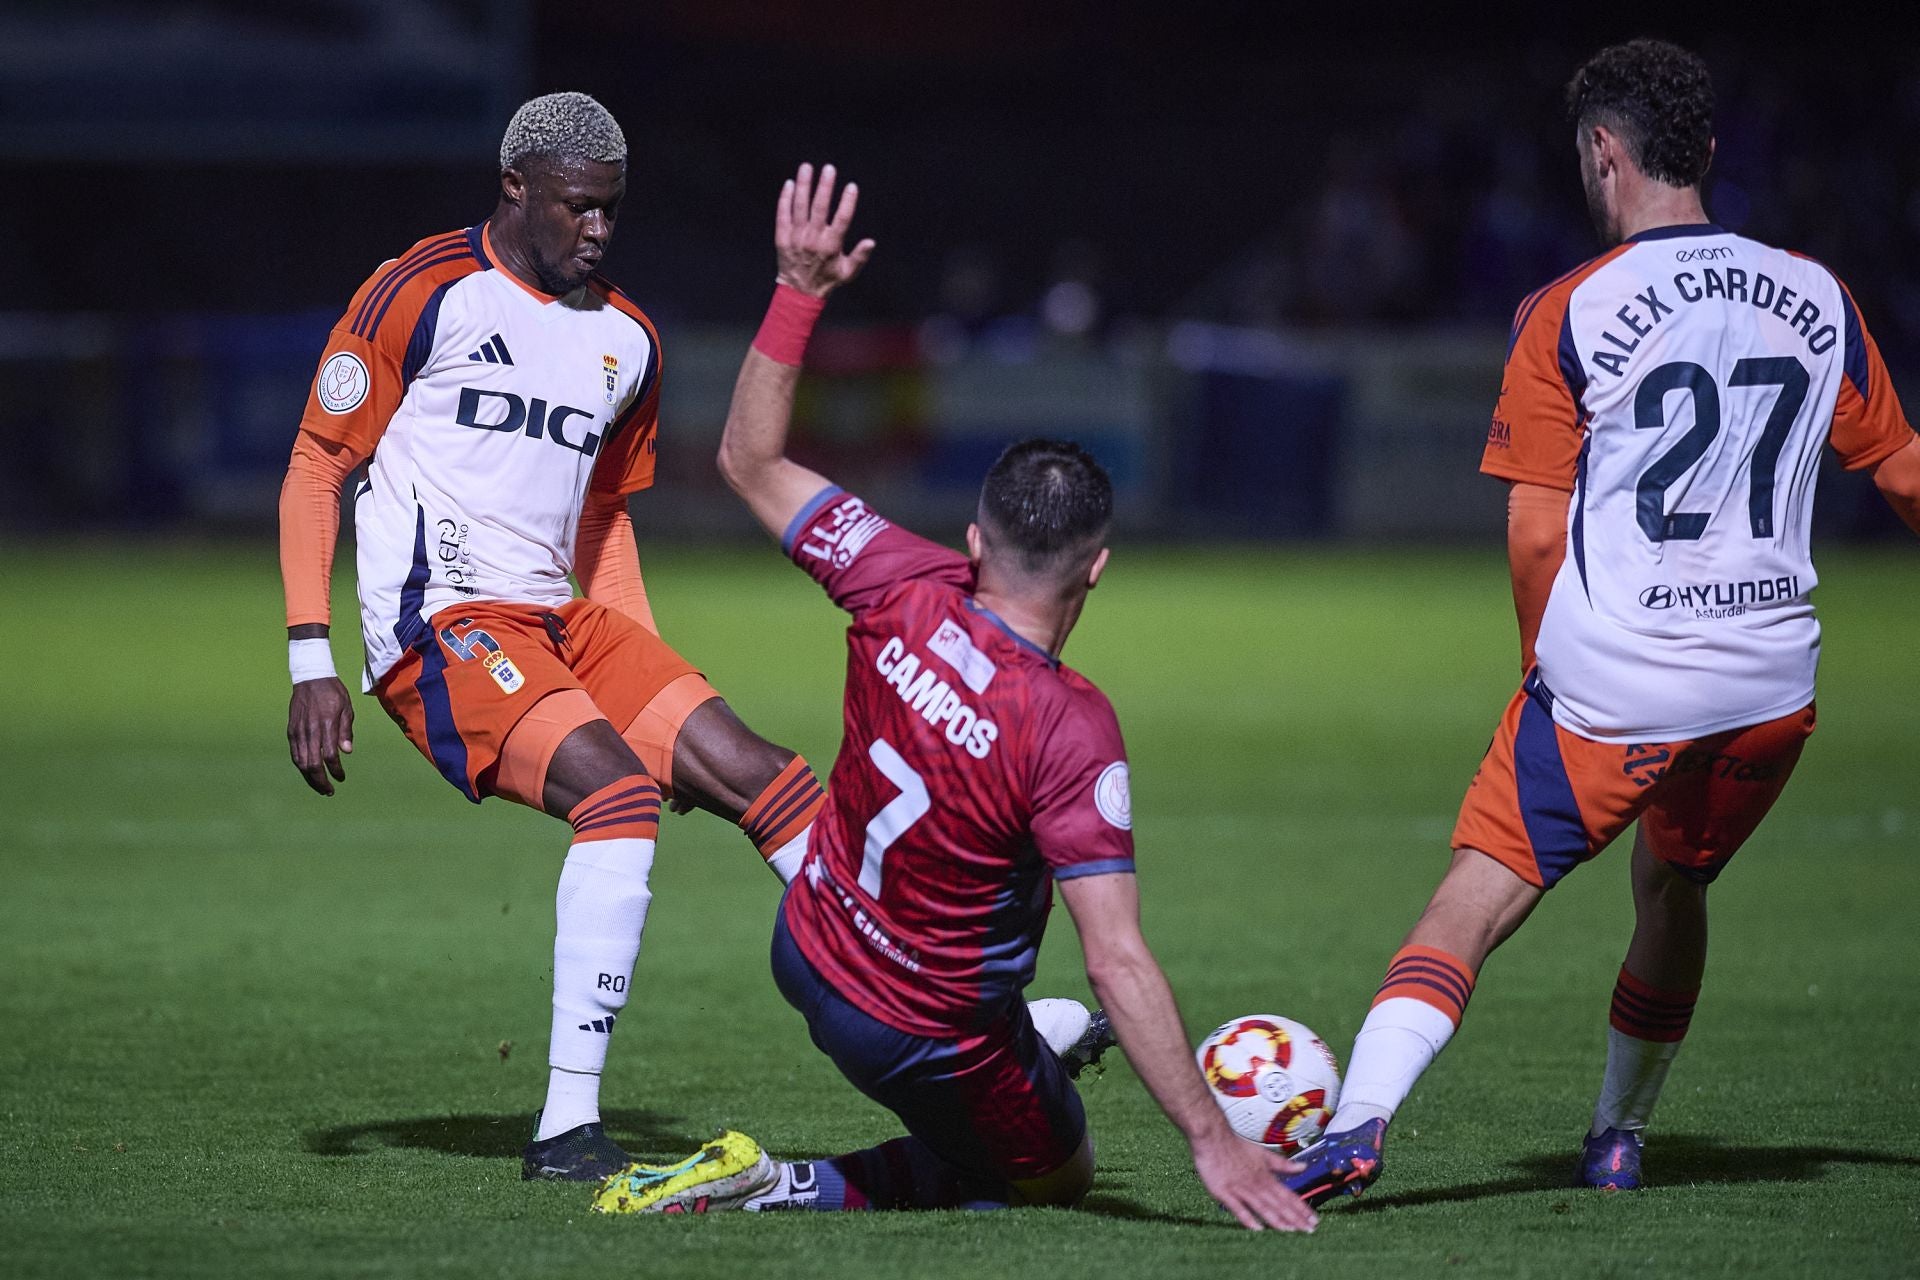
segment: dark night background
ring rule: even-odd
[[[1526,292],[1595,252],[1559,95],[1572,68],[1602,43],[1649,33],[1699,49],[1714,69],[1720,102],[1709,211],[1728,227],[1818,256],[1848,281],[1898,378],[1916,367],[1920,328],[1920,60],[1913,24],[1792,8],[1475,8],[1467,18],[1441,7],[980,3],[798,5],[699,0],[623,5],[299,0],[274,7],[194,0],[174,5],[16,3],[0,21],[0,129],[12,184],[0,208],[0,302],[15,353],[61,316],[105,317],[119,334],[154,317],[334,314],[369,271],[422,237],[484,218],[494,203],[493,147],[514,103],[557,88],[591,91],[621,120],[631,147],[630,194],[605,271],[650,310],[673,347],[682,326],[750,327],[765,302],[771,196],[797,160],[832,161],[864,187],[859,227],[881,243],[868,277],[834,304],[837,323],[915,328],[923,347],[974,340],[1019,346],[1055,324],[1053,304],[1078,342],[1116,341],[1186,320],[1292,335],[1497,331]],[[125,51],[71,66],[88,30],[131,32]],[[328,77],[392,56],[392,71],[329,101]],[[438,26],[478,37],[425,74]],[[169,75],[170,49],[205,68]]]

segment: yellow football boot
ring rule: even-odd
[[[592,1211],[604,1213],[703,1213],[742,1209],[748,1200],[772,1190],[778,1185],[779,1167],[752,1137],[728,1130],[692,1156],[676,1164],[660,1166],[634,1163],[605,1179],[592,1201]]]

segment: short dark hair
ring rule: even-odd
[[[1652,39],[1638,39],[1602,49],[1577,70],[1566,88],[1568,118],[1583,133],[1595,124],[1604,125],[1619,135],[1631,159],[1645,175],[1675,187],[1693,187],[1701,181],[1710,165],[1714,95],[1709,71],[1700,57],[1670,42]]]
[[[982,487],[979,509],[992,541],[1002,543],[1018,555],[1022,568],[1029,573],[1049,573],[1069,567],[1062,562],[1089,552],[1110,526],[1113,503],[1112,485],[1106,471],[1091,455],[1074,443],[1030,438],[1008,447],[990,468]]]

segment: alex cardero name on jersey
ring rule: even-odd
[[[1774,280],[1763,270],[1749,271],[1731,264],[1679,270],[1666,285],[1649,284],[1615,312],[1616,325],[1601,330],[1599,340],[1615,349],[1597,348],[1588,356],[1595,369],[1621,377],[1628,359],[1663,321],[1698,303],[1716,298],[1753,307],[1780,320],[1804,339],[1807,352],[1824,356],[1839,342],[1840,329],[1830,318],[1823,321],[1822,307],[1799,295],[1793,287]],[[1736,251],[1730,246],[1712,246],[1701,249],[1680,250],[1676,257],[1682,261],[1695,261],[1700,254],[1732,258]]]
[[[1540,675],[1555,695],[1555,719],[1586,736],[1616,740],[1669,740],[1754,723],[1797,710],[1812,699],[1820,633],[1809,596],[1817,581],[1809,551],[1814,481],[1843,380],[1845,352],[1859,343],[1850,301],[1821,265],[1711,227],[1671,229],[1612,251],[1571,280],[1560,321],[1522,339],[1538,344],[1573,398],[1566,421],[1583,425],[1569,514],[1567,558],[1551,594],[1538,643]],[[1519,432],[1540,426],[1517,418],[1508,424],[1517,451]]]

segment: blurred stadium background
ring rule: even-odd
[[[1444,27],[1413,6],[1298,17],[1253,5],[1045,4],[992,0],[932,8],[864,0],[822,6],[703,0],[584,6],[526,0],[16,1],[0,11],[0,154],[16,187],[0,208],[1,532],[263,533],[321,339],[360,279],[421,236],[481,219],[492,209],[496,140],[518,101],[560,87],[592,91],[623,121],[633,153],[631,196],[606,270],[659,321],[668,347],[660,485],[635,506],[644,539],[730,537],[748,530],[710,465],[732,375],[768,292],[770,196],[798,159],[831,160],[864,185],[861,225],[882,247],[868,278],[835,302],[802,411],[814,459],[913,521],[961,515],[984,463],[1007,439],[1038,432],[1081,438],[1111,466],[1132,528],[1163,538],[1496,539],[1501,492],[1474,472],[1513,306],[1526,292],[1594,252],[1557,95],[1572,67],[1598,44],[1643,30],[1692,43],[1713,64],[1721,99],[1710,209],[1727,226],[1822,257],[1850,282],[1898,380],[1916,373],[1920,325],[1920,45],[1899,32],[1864,45],[1844,23],[1804,32],[1720,6],[1688,6],[1636,28],[1618,14],[1530,10]],[[1825,533],[1867,538],[1897,527],[1870,490],[1831,474],[1821,513]]]

